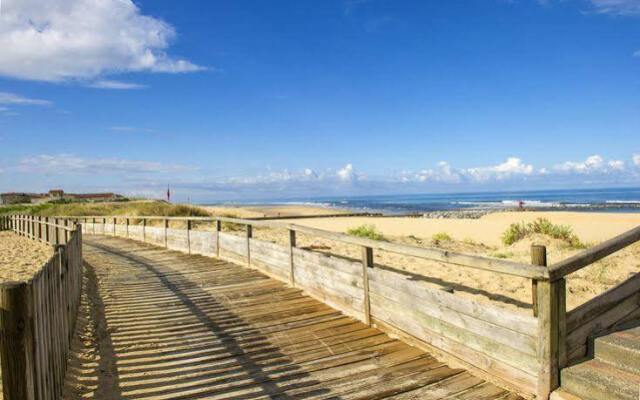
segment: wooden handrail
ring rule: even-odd
[[[639,226],[613,238],[590,248],[581,253],[554,264],[549,267],[550,279],[553,281],[560,279],[589,265],[615,252],[636,242],[640,241],[640,226]]]
[[[225,217],[171,217],[151,216],[147,217],[137,216],[84,216],[78,217],[62,216],[58,218],[67,218],[77,220],[99,218],[108,218],[138,220],[188,221],[207,222],[214,222],[218,221],[243,225],[275,228],[313,235],[354,245],[380,250],[457,265],[470,268],[484,270],[543,281],[549,280],[549,272],[547,268],[529,264],[473,255],[470,255],[431,248],[425,248],[404,244],[393,243],[357,237],[345,234],[318,229],[305,226],[269,220],[253,220]]]
[[[24,221],[35,222],[39,224],[57,228],[71,232],[75,231],[75,229],[76,228],[67,226],[39,220],[33,220],[28,218],[24,216],[18,216],[15,216],[15,219],[19,221]],[[62,217],[57,217],[60,218],[64,218]]]

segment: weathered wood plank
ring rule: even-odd
[[[624,300],[629,296],[640,291],[640,273],[636,273],[632,277],[583,304],[571,311],[567,315],[567,331],[571,332],[614,306]]]
[[[434,305],[443,306],[460,313],[533,337],[537,336],[537,319],[530,316],[515,313],[505,309],[485,302],[481,302],[469,299],[439,290],[430,288],[419,282],[409,280],[394,272],[378,268],[370,272],[369,276],[370,284],[381,290],[385,287],[415,297],[415,304],[424,304],[424,308]]]
[[[457,344],[461,347],[466,347],[472,351],[481,353],[494,359],[494,362],[501,362],[532,376],[537,373],[538,365],[536,357],[509,346],[504,345],[468,330],[450,324],[419,311],[385,298],[371,293],[371,313],[376,320],[388,322],[399,329],[414,335],[419,339],[429,342],[435,340],[428,337],[430,335],[435,335],[440,339],[446,339]],[[453,353],[463,359],[465,352],[460,354]]]
[[[459,328],[464,329],[506,346],[516,349],[532,356],[536,356],[536,342],[534,337],[488,322],[455,310],[446,306],[446,303],[433,301],[424,297],[441,297],[436,293],[428,293],[434,296],[423,296],[422,299],[415,297],[408,293],[391,289],[376,282],[370,282],[370,289],[371,293],[395,302],[405,307],[409,313],[417,310],[421,313],[442,321]],[[507,315],[508,311],[504,309],[504,314]],[[425,293],[430,292],[425,289]]]

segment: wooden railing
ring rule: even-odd
[[[0,215],[0,231],[5,231],[10,230],[11,226],[10,223],[10,216],[6,215]]]
[[[8,221],[11,229],[16,233],[54,246],[55,252],[51,259],[27,282],[7,282],[0,284],[0,353],[2,372],[3,395],[5,399],[59,399],[66,370],[67,358],[75,324],[82,286],[82,229],[69,220],[51,219],[29,216],[11,216]]]
[[[546,248],[534,245],[530,264],[361,238],[278,221],[251,220],[221,217],[165,217],[89,216],[75,219],[82,222],[85,233],[126,237],[189,253],[206,255],[243,263],[261,270],[267,274],[304,290],[310,295],[345,313],[459,364],[486,379],[531,398],[546,399],[559,384],[559,370],[584,350],[588,336],[613,320],[626,322],[637,314],[625,314],[626,320],[617,314],[637,307],[639,275],[571,312],[566,313],[566,289],[565,276],[640,239],[640,227],[560,263],[547,267]],[[496,306],[428,287],[408,279],[388,268],[375,268],[373,261],[373,250],[391,252],[476,269],[526,278],[532,280],[534,316],[524,315]],[[362,260],[356,261],[303,249],[296,245],[297,234],[305,234],[359,246],[362,250]],[[253,238],[254,227],[278,228],[288,232],[288,245],[284,246]],[[243,238],[223,231],[222,223],[245,226]],[[208,223],[213,224],[213,231],[193,230],[194,223]],[[170,223],[180,223],[182,229],[171,228]],[[158,226],[150,226],[149,221],[162,221]]]

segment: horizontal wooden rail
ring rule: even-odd
[[[469,268],[478,269],[543,281],[549,280],[549,270],[545,267],[480,256],[463,254],[444,250],[374,240],[293,224],[269,220],[253,220],[225,217],[167,217],[151,216],[147,217],[135,216],[83,216],[81,217],[59,217],[86,221],[95,219],[116,221],[121,220],[136,220],[143,221],[152,220],[192,222],[214,222],[218,221],[249,226],[265,227],[274,228],[303,233],[354,245],[380,250],[457,265]]]
[[[555,281],[581,269],[611,254],[636,242],[640,241],[640,226],[639,226],[611,239],[592,247],[581,253],[552,265],[549,268],[550,278]]]
[[[15,220],[17,221],[30,222],[35,222],[39,224],[57,228],[68,231],[70,232],[75,231],[76,227],[71,227],[67,225],[56,224],[56,223],[44,221],[36,218],[45,218],[43,217],[33,217],[34,219],[29,218],[31,217],[25,216],[16,216]],[[63,218],[61,217],[56,217],[61,219]]]

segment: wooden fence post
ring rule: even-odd
[[[49,244],[51,244],[50,236],[50,232],[49,217],[45,217],[45,241]]]
[[[130,220],[131,219],[127,218],[125,219],[126,231],[125,237],[128,238],[129,238],[129,228]]]
[[[538,375],[537,399],[548,399],[552,391],[559,387],[559,379],[561,360],[561,347],[564,347],[564,337],[566,330],[565,326],[566,302],[563,298],[566,296],[564,278],[557,281],[539,281],[535,284],[537,317],[538,321],[537,355],[540,367]],[[534,245],[532,249],[532,260],[542,265],[546,265],[546,247]]]
[[[188,254],[191,254],[191,249],[190,232],[192,227],[192,223],[191,220],[187,220],[187,240]]]
[[[216,229],[215,239],[216,243],[216,258],[219,258],[220,256],[220,237],[221,225],[221,221],[219,220],[217,220],[215,221]]]
[[[33,322],[31,316],[33,306],[30,301],[30,287],[24,282],[17,283],[10,282],[3,284],[0,288],[0,302],[2,306],[0,313],[0,325],[1,329],[0,342],[0,347],[2,370],[3,397],[7,400],[35,400],[34,385],[34,371],[28,366],[33,365],[34,344],[33,339]]]
[[[246,228],[246,235],[247,243],[246,241],[247,251],[247,266],[249,267],[251,266],[250,247],[250,242],[253,234],[252,233],[252,225],[248,224]]]
[[[296,246],[296,231],[291,229],[289,229],[289,255],[290,261],[289,259],[290,265],[290,283],[292,287],[295,287],[294,261],[294,249]]]
[[[147,222],[146,218],[143,218],[142,221],[142,226],[143,238],[143,242],[146,242],[146,226]]]
[[[362,255],[363,277],[364,299],[363,297],[365,323],[371,327],[370,301],[369,294],[369,290],[368,269],[374,267],[373,260],[373,249],[369,247],[362,247]]]
[[[547,262],[546,247],[541,245],[531,245],[531,265],[547,266]],[[538,310],[537,287],[538,281],[534,279],[532,282],[532,302],[533,316],[536,317],[538,316]]]
[[[58,222],[58,218],[54,218],[54,231],[55,245],[59,245],[60,243],[59,231]],[[94,225],[94,231],[95,229],[95,223]]]
[[[164,219],[164,240],[165,248],[168,248],[168,233],[169,221],[168,219]]]

